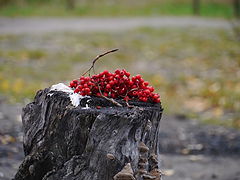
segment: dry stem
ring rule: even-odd
[[[122,105],[113,99],[111,98],[109,98],[103,95],[100,88],[99,84],[97,84],[99,89],[99,91],[102,97],[109,101],[117,106],[122,107]]]
[[[92,66],[84,73],[81,75],[84,76],[87,72],[91,73],[90,72],[92,68],[94,72],[94,66],[97,60],[102,57],[108,54],[119,50],[117,49],[113,49],[111,50],[110,50],[95,57],[92,62]]]

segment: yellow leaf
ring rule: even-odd
[[[191,110],[195,112],[201,112],[205,110],[209,107],[209,102],[205,99],[198,97],[193,97],[195,98],[191,98],[185,101],[184,104],[186,108]]]

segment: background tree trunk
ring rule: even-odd
[[[130,179],[151,179],[159,180],[161,175],[159,171],[158,158],[159,160],[159,132],[162,109],[160,104],[156,104],[136,102],[130,103],[135,107],[116,107],[110,102],[102,98],[90,97],[83,98],[78,107],[72,107],[68,94],[60,91],[49,92],[49,88],[38,92],[33,102],[27,105],[23,110],[22,116],[24,135],[24,146],[25,158],[15,176],[15,180],[51,180],[62,179],[97,180],[120,179],[125,176]],[[118,101],[124,105],[124,102]]]
[[[70,9],[74,9],[75,7],[75,0],[68,0],[66,1],[67,5],[67,8]]]
[[[193,0],[193,14],[196,15],[200,15],[200,0]]]
[[[235,17],[238,17],[239,19],[240,15],[240,0],[233,0],[233,4],[234,12]]]

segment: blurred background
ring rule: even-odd
[[[100,72],[106,69],[111,71],[124,68],[133,75],[140,74],[155,87],[156,92],[160,93],[164,112],[161,124],[161,136],[162,170],[166,180],[198,180],[203,179],[240,180],[240,174],[239,166],[240,160],[240,34],[239,18],[240,14],[240,0],[92,0],[0,0],[0,179],[11,179],[23,158],[21,119],[21,108],[32,100],[37,91],[60,82],[68,84],[70,80],[78,78],[90,65],[93,58],[97,55],[110,49],[119,48],[118,52],[106,56],[97,62],[95,71]],[[229,168],[226,173],[225,167]]]

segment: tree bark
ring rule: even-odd
[[[234,12],[235,17],[238,17],[239,19],[240,15],[240,1],[238,0],[233,0],[233,4]]]
[[[72,10],[73,9],[75,8],[75,0],[68,0],[66,2],[67,4],[67,8]]]
[[[193,14],[196,15],[200,15],[200,0],[193,0]]]
[[[71,180],[75,179],[84,180],[133,179],[152,179],[159,180],[161,175],[158,162],[159,158],[159,132],[162,109],[160,104],[156,104],[137,102],[130,102],[131,108],[126,106],[124,101],[117,101],[125,107],[118,107],[105,99],[94,97],[87,97],[82,99],[78,107],[74,107],[71,102],[67,93],[59,91],[50,92],[49,88],[38,92],[33,102],[29,104],[23,109],[22,118],[24,134],[23,144],[24,148],[25,158],[15,176],[14,180],[51,180],[62,179]]]

